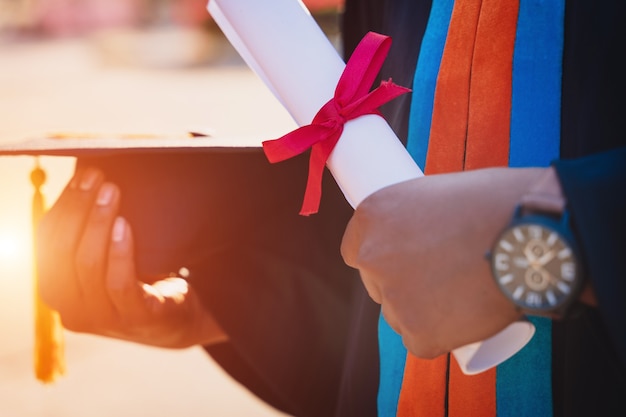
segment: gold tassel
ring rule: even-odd
[[[35,167],[31,172],[30,178],[34,189],[32,212],[33,234],[33,251],[34,257],[33,276],[35,319],[35,331],[34,364],[36,378],[42,382],[47,383],[53,382],[55,378],[65,372],[64,349],[64,341],[62,327],[59,314],[48,307],[39,297],[36,258],[36,232],[38,224],[45,211],[45,204],[43,195],[40,188],[46,182],[46,173],[40,166],[37,157]]]

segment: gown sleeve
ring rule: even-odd
[[[626,216],[626,146],[616,149],[577,159],[556,161],[555,164],[562,187],[567,199],[573,227],[580,245],[589,276],[598,301],[598,309],[623,368],[626,368],[626,290]]]

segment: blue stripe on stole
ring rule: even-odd
[[[433,0],[429,19],[423,39],[414,78],[407,147],[409,152],[420,167],[424,170],[430,129],[436,82],[453,7],[454,0]],[[380,377],[378,396],[378,417],[392,417],[396,415],[398,402],[401,390],[407,352],[400,337],[385,321],[381,314],[379,325]]]
[[[407,149],[420,168],[424,171],[431,125],[436,84],[454,4],[454,0],[433,0],[429,19],[423,39],[414,76],[412,98],[410,112],[407,145]]]
[[[402,384],[407,353],[407,351],[403,344],[402,338],[389,326],[381,314],[379,318],[378,334],[380,354],[380,380],[378,392],[378,401],[377,408],[379,417],[396,417],[397,407]]]
[[[559,156],[560,140],[560,116],[564,7],[564,0],[521,0],[520,5],[513,61],[512,98],[509,167],[546,166]],[[536,325],[536,332],[530,343],[517,354],[497,368],[496,395],[497,416],[544,417],[553,415],[551,374],[552,368],[552,327],[549,319],[535,317],[530,320]]]

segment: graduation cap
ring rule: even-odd
[[[210,138],[205,133],[192,132],[180,137],[137,134],[131,134],[114,136],[84,133],[60,133],[13,143],[0,144],[0,155],[32,155],[37,157],[43,155],[80,156],[79,163],[85,158],[99,161],[100,157],[134,153],[138,154],[163,152],[171,149],[174,153],[183,152],[196,148],[209,148],[213,150],[236,149],[251,149],[255,147],[253,139],[228,141],[222,139]],[[58,314],[47,306],[38,296],[36,275],[35,277],[35,298],[34,302],[35,314],[35,376],[43,382],[52,382],[57,376],[65,371],[63,334]],[[46,180],[46,173],[36,158],[30,177],[34,190],[32,205],[33,231],[45,212],[45,201],[41,190]],[[144,159],[138,155],[139,160]]]
[[[278,164],[268,163],[261,146],[262,138],[247,137],[227,138],[187,134],[180,137],[129,135],[113,136],[60,134],[0,146],[0,155],[76,156],[76,169],[92,165],[102,170],[107,180],[117,184],[121,192],[120,215],[125,217],[133,229],[136,268],[139,276],[161,276],[186,268],[189,272],[188,279],[229,337],[230,343],[205,348],[228,373],[265,401],[289,413],[329,406],[337,394],[345,351],[351,332],[359,330],[350,325],[348,310],[355,307],[355,293],[364,294],[357,272],[344,264],[339,249],[344,229],[353,211],[330,174],[325,174],[321,210],[316,216],[304,217],[298,214],[308,173],[308,153]],[[50,381],[63,369],[61,332],[58,317],[37,299],[38,316],[37,375],[41,380]],[[45,179],[43,169],[36,164],[32,177],[35,193],[35,222],[44,211],[40,188]],[[373,308],[371,316],[371,361],[376,361],[376,333],[377,309]],[[322,415],[333,410],[319,410]]]

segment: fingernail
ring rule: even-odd
[[[71,189],[75,189],[79,187],[78,186],[80,181],[78,174],[74,174],[74,175],[71,180],[69,186]]]
[[[75,171],[71,180],[69,186],[72,189],[77,189],[80,185],[81,179],[85,172],[85,170],[83,169],[79,169]]]
[[[114,224],[112,230],[112,238],[113,242],[118,242],[116,243],[122,242],[125,236],[125,232],[126,226],[125,220],[121,217],[117,217],[114,222]]]
[[[112,184],[108,183],[104,183],[100,188],[96,202],[97,206],[106,206],[110,204],[114,196],[115,188]]]
[[[98,198],[96,198],[96,205],[103,207],[108,206],[111,202],[113,200],[113,196],[115,192],[115,188],[112,184],[106,183],[100,187],[100,189],[98,192]]]
[[[92,169],[88,169],[82,176],[79,186],[81,190],[86,191],[90,190],[93,186],[95,183],[98,176],[98,172]]]

